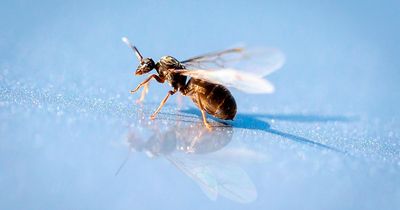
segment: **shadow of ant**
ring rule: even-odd
[[[307,115],[290,115],[268,114],[252,114],[238,113],[235,118],[235,120],[230,122],[222,121],[211,116],[208,117],[218,122],[226,125],[227,124],[232,126],[235,128],[240,128],[247,129],[258,130],[270,133],[296,142],[318,147],[341,153],[347,153],[336,148],[299,136],[281,131],[271,128],[270,124],[264,121],[259,119],[260,118],[300,122],[330,122],[335,121],[346,122],[350,122],[358,119],[354,117],[336,116],[329,116]],[[198,109],[190,108],[185,110],[181,110],[182,113],[196,115],[201,118],[201,113]]]

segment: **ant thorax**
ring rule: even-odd
[[[179,69],[183,69],[185,68],[178,60],[171,56],[162,56],[156,65],[156,69],[160,77],[163,78],[168,81],[169,84],[173,87],[178,90],[184,86],[186,82],[186,76],[179,75],[171,72],[170,70],[175,69],[173,70]]]
[[[157,61],[156,68],[157,72],[161,75],[159,76],[165,76],[169,73],[168,70],[171,69],[184,69],[184,67],[178,60],[171,56],[162,56],[158,62]]]

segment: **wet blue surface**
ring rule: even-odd
[[[7,1],[1,3],[0,38],[0,209],[256,209],[400,209],[400,124],[398,110],[400,105],[399,68],[399,5],[395,1],[375,2],[298,3],[294,2],[267,3],[161,2],[142,3],[132,2],[108,4],[100,2],[70,3]],[[244,42],[251,46],[270,46],[279,48],[286,54],[287,62],[283,68],[267,78],[277,87],[273,95],[248,95],[232,89],[238,105],[238,113],[234,121],[225,123],[210,117],[214,130],[209,132],[203,128],[199,112],[189,99],[173,95],[154,122],[148,119],[169,89],[167,85],[152,83],[146,101],[141,105],[134,103],[139,96],[128,93],[144,78],[132,76],[137,64],[131,52],[119,39],[127,35],[138,47],[144,55],[156,59],[168,53],[182,59],[206,52],[225,48]]]

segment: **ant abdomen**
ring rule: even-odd
[[[187,96],[189,96],[192,100],[199,108],[201,107],[198,100],[198,96],[200,98],[202,105],[205,111],[209,114],[220,119],[227,120],[231,120],[235,117],[237,109],[235,100],[229,90],[223,86],[218,84],[208,82],[204,80],[191,78],[188,82],[186,88]]]

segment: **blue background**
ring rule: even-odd
[[[395,209],[400,207],[400,145],[399,141],[400,73],[398,56],[400,52],[400,5],[398,1],[145,1],[104,2],[100,1],[4,1],[0,3],[0,160],[0,209],[205,209],[294,209]],[[128,94],[143,78],[132,75],[138,63],[132,53],[121,41],[122,36],[128,36],[144,55],[157,59],[164,55],[171,55],[182,60],[192,56],[237,45],[276,47],[282,50],[287,58],[285,67],[268,77],[277,87],[274,95],[249,95],[232,90],[238,104],[238,119],[232,124],[234,134],[231,142],[218,157],[225,156],[232,150],[246,148],[262,156],[262,162],[250,159],[241,165],[257,188],[258,198],[253,203],[242,205],[223,197],[211,202],[193,181],[163,158],[150,159],[142,153],[134,153],[118,176],[113,175],[129,151],[126,142],[127,133],[132,132],[144,139],[151,138],[154,132],[172,131],[177,133],[200,122],[189,100],[184,100],[184,106],[178,106],[180,98],[170,100],[157,121],[148,123],[147,118],[169,90],[167,85],[152,84],[144,106],[133,103],[139,96]],[[179,115],[189,122],[179,123]]]

